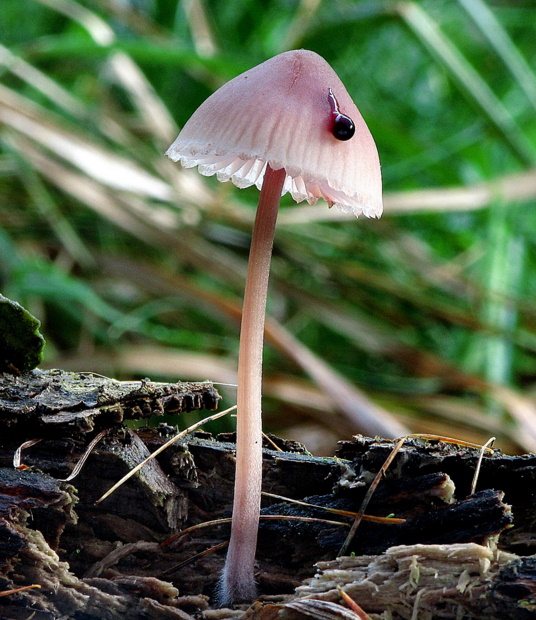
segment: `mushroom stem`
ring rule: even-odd
[[[262,429],[261,408],[262,386],[262,360],[267,292],[275,227],[282,189],[286,174],[284,169],[274,170],[267,164],[254,226],[249,258],[242,314],[238,369],[236,465],[231,537],[220,585],[219,602],[224,605],[243,600],[252,600],[256,594],[256,586],[254,578],[254,567],[261,496],[262,474]]]

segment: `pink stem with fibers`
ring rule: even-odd
[[[250,250],[242,314],[238,369],[236,465],[231,537],[225,564],[220,583],[219,602],[223,605],[244,600],[252,600],[256,595],[256,586],[254,578],[254,567],[261,497],[262,475],[262,428],[261,409],[262,387],[262,361],[267,292],[275,226],[282,189],[286,174],[284,169],[274,170],[267,164],[258,205]]]

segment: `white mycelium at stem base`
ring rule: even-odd
[[[202,104],[189,120],[166,154],[186,167],[196,167],[205,175],[216,174],[220,181],[232,180],[238,187],[258,186],[261,193],[253,234],[243,309],[239,359],[237,426],[237,459],[232,534],[220,588],[220,604],[227,604],[255,597],[254,566],[261,492],[262,472],[261,382],[264,320],[270,261],[276,217],[281,193],[290,192],[295,201],[307,200],[311,205],[321,198],[347,212],[378,218],[382,211],[380,166],[375,144],[363,119],[339,78],[321,57],[310,51],[298,50],[281,54],[242,74],[227,83]],[[351,139],[336,137],[333,124],[340,114],[349,117],[355,126],[355,133]]]

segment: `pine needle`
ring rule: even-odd
[[[337,585],[337,589],[341,597],[351,610],[355,612],[358,617],[362,620],[370,620],[370,616],[345,592],[340,585]]]
[[[350,511],[328,507],[301,501],[271,493],[263,492],[263,496],[269,497],[302,506],[321,510],[342,516],[357,517],[358,513]],[[404,523],[406,519],[386,517],[380,517],[364,514],[362,516],[362,520],[373,522],[389,524],[399,524]]]
[[[25,586],[8,590],[0,592],[0,597],[1,597],[25,591],[31,589],[36,589],[34,588],[40,589],[41,585],[37,584],[33,584],[31,585]]]
[[[262,434],[264,439],[273,446],[273,449],[279,452],[283,452],[283,450],[278,446],[276,444],[267,434],[263,432]]]
[[[493,453],[493,448],[488,447],[489,441],[483,446],[482,445],[454,438],[439,435],[429,434],[411,434],[407,435],[402,439],[411,438],[418,438],[435,441],[442,441],[440,442],[456,445],[469,447],[477,449],[483,449],[489,452]]]
[[[205,522],[194,525],[175,534],[161,543],[162,547],[167,546],[188,535],[198,530],[210,527],[228,524],[232,523],[232,517],[219,519]],[[307,517],[287,515],[260,515],[260,521],[276,520],[297,521],[309,523],[314,523],[339,526],[348,527],[347,523],[311,517]]]

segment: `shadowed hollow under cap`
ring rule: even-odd
[[[314,205],[320,197],[343,211],[378,218],[382,211],[380,164],[375,143],[362,117],[338,76],[323,58],[311,51],[297,50],[283,53],[232,79],[213,94],[195,111],[167,152],[168,157],[186,167],[198,166],[199,172],[208,176],[215,174],[220,181],[231,180],[239,189],[255,185],[261,189],[267,162],[274,170],[285,169],[286,175],[282,193],[289,192],[297,202],[305,200]],[[338,139],[333,133],[334,104],[337,111],[351,119],[356,127],[352,139]]]

